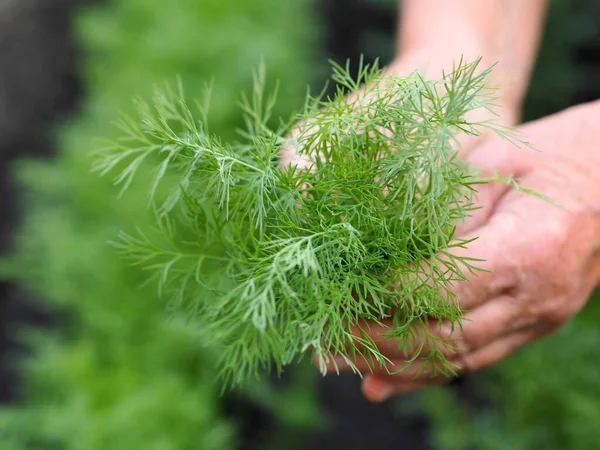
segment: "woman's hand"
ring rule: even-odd
[[[523,126],[521,130],[540,152],[529,149],[516,149],[508,142],[496,139],[474,149],[465,157],[469,162],[489,174],[515,175],[521,185],[550,197],[558,206],[533,196],[519,193],[507,186],[495,183],[481,186],[479,201],[482,207],[461,230],[462,237],[478,237],[462,254],[487,260],[481,266],[491,272],[481,272],[467,282],[456,284],[453,288],[465,313],[462,330],[452,328],[447,323],[434,328],[441,337],[454,339],[455,352],[446,354],[460,373],[476,372],[500,361],[519,348],[551,333],[565,323],[583,307],[600,278],[600,130],[597,123],[600,116],[600,101],[577,107]],[[404,372],[390,376],[384,369],[370,375],[366,365],[362,365],[366,375],[362,383],[364,395],[374,401],[380,401],[392,395],[418,389],[433,383],[447,382],[446,377],[433,376],[417,362]],[[396,350],[398,344],[379,336],[387,330],[372,328],[371,335],[380,343],[380,349],[392,362],[391,371],[402,368],[407,358]]]

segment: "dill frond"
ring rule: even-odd
[[[485,83],[490,69],[478,72],[478,63],[461,63],[439,80],[429,80],[417,73],[402,77],[384,76],[378,66],[360,64],[357,78],[350,75],[350,67],[333,64],[332,80],[338,88],[332,96],[308,96],[302,111],[274,130],[270,125],[277,94],[265,94],[265,69],[258,70],[251,96],[242,96],[241,107],[245,128],[239,132],[239,142],[225,142],[208,132],[206,98],[195,115],[187,105],[181,86],[157,90],[152,103],[137,100],[138,117],[122,116],[117,125],[124,135],[96,153],[96,169],[100,174],[117,173],[114,183],[126,189],[143,161],[151,157],[157,167],[153,183],[148,189],[152,202],[157,204],[157,229],[121,235],[115,245],[123,255],[152,273],[162,293],[169,292],[177,303],[202,316],[206,334],[217,345],[222,345],[221,375],[226,386],[240,384],[249,376],[274,367],[279,371],[309,350],[317,355],[321,371],[334,354],[342,354],[352,368],[358,356],[372,363],[372,367],[385,366],[386,359],[366,332],[369,323],[392,319],[388,337],[398,340],[400,351],[420,337],[420,346],[405,358],[407,366],[419,359],[446,375],[454,372],[439,347],[452,345],[428,333],[427,322],[445,320],[460,326],[462,313],[450,288],[453,282],[466,279],[465,271],[477,271],[477,261],[454,255],[452,249],[469,243],[455,239],[456,225],[470,214],[477,185],[498,179],[484,179],[457,156],[457,134],[480,134],[486,127],[511,140],[512,133],[491,121],[469,122],[466,114],[479,108],[492,109],[494,99]],[[295,148],[301,158],[311,162],[310,167],[280,166],[278,155],[285,146]],[[157,194],[159,185],[166,184],[168,195]]]

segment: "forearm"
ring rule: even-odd
[[[466,60],[472,60],[481,56],[485,65],[497,64],[495,71],[495,81],[503,86],[501,93],[502,103],[511,105],[519,109],[524,96],[535,59],[542,29],[547,0],[402,0],[398,52],[404,59],[404,55],[424,65],[433,64],[435,69],[450,66],[463,55]]]

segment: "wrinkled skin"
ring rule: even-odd
[[[432,326],[436,334],[454,339],[455,352],[446,352],[459,374],[478,371],[496,363],[520,348],[557,330],[582,308],[599,281],[600,273],[600,131],[596,121],[600,118],[600,101],[569,109],[518,128],[539,152],[528,148],[518,149],[508,142],[494,138],[465,152],[462,156],[485,174],[499,172],[505,176],[514,175],[523,187],[530,188],[551,198],[558,206],[531,195],[521,194],[506,186],[495,183],[479,187],[478,203],[483,207],[474,214],[460,230],[462,237],[479,237],[462,254],[487,260],[480,265],[489,271],[470,276],[470,281],[455,284],[454,288],[466,317],[461,330],[445,324]],[[383,369],[371,374],[366,365],[358,362],[365,375],[362,384],[363,394],[372,401],[381,401],[393,395],[419,389],[431,384],[448,382],[446,377],[434,376],[426,370],[418,375],[420,363],[415,363],[406,371],[392,375]],[[397,343],[379,336],[385,329],[371,327],[371,334],[379,343],[380,350],[392,361],[391,371],[403,367],[407,357],[397,352]]]

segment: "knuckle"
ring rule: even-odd
[[[525,259],[525,267],[531,271],[545,273],[549,272],[554,273],[559,273],[564,272],[567,267],[564,260],[565,250],[568,246],[569,234],[567,226],[561,221],[551,220],[544,224],[542,229],[534,230],[536,232],[533,238],[530,242],[524,242],[523,252]]]
[[[557,297],[549,298],[542,302],[538,316],[541,322],[550,325],[558,325],[567,321],[571,314],[570,302],[566,301],[566,298],[561,296]]]
[[[540,227],[533,227],[528,234],[529,238],[522,239],[519,251],[521,258],[518,268],[519,283],[525,290],[538,296],[553,297],[565,295],[574,289],[574,275],[577,271],[579,254],[570,244],[570,229],[565,220],[548,220]]]

